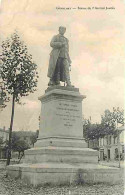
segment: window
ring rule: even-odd
[[[109,145],[111,145],[111,136],[109,136]]]
[[[102,147],[104,144],[104,140],[105,139],[101,138],[101,143]]]
[[[119,140],[118,136],[116,139],[116,143],[118,143],[118,138]]]
[[[109,142],[108,141],[108,135],[107,138],[107,146]]]
[[[124,153],[124,145],[122,145],[122,153]]]
[[[103,138],[99,138],[99,145],[102,146],[104,145],[104,139]]]

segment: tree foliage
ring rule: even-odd
[[[101,125],[99,124],[92,124],[90,120],[83,119],[86,121],[83,123],[83,135],[86,140],[86,141],[91,140],[98,139],[100,135],[101,131],[100,131],[101,129]]]
[[[118,124],[124,125],[125,118],[124,117],[124,111],[122,108],[121,111],[119,107],[115,108],[113,107],[112,117],[114,122],[116,122]]]
[[[4,85],[3,81],[1,77],[1,64],[2,64],[0,60],[0,106],[1,110],[6,107],[6,102],[9,101],[9,97],[7,95]]]
[[[20,153],[21,151],[24,155],[24,151],[30,148],[29,144],[24,140],[23,139],[22,140],[20,136],[15,133],[17,132],[13,132],[12,135],[12,143],[11,147],[13,148],[10,148],[14,151],[18,152],[19,154],[18,158],[19,156],[20,158]]]
[[[113,134],[115,129],[115,123],[113,119],[113,113],[109,110],[108,109],[104,111],[104,115],[101,116],[101,120],[102,130],[102,136],[108,135],[109,134]]]
[[[112,112],[109,110],[105,110],[104,114],[105,115],[101,116],[102,121],[101,119],[101,123],[103,127],[104,135],[111,134],[115,134],[119,124],[122,125],[124,125],[124,112],[123,108],[121,111],[118,106],[118,108],[114,108],[114,106]]]
[[[27,46],[21,41],[20,42],[20,38],[17,33],[16,31],[15,33],[13,33],[11,37],[6,40],[2,42],[2,53],[1,57],[2,61],[1,70],[1,74],[3,81],[5,85],[6,91],[10,94],[15,96],[15,100],[18,101],[19,101],[20,97],[25,96],[26,96],[30,93],[33,93],[36,89],[37,84],[38,72],[36,71],[37,67],[35,63],[33,62],[32,57],[32,56],[28,54]]]
[[[114,134],[115,136],[116,132],[116,131],[118,123],[122,125],[124,124],[124,110],[120,110],[119,108],[113,108],[113,110],[112,112],[109,110],[108,109],[104,111],[104,113],[101,117],[101,123],[99,124],[91,124],[91,121],[86,119],[83,120],[83,134],[85,139],[88,140],[99,139],[99,137],[104,137],[106,135]]]
[[[28,131],[13,131],[12,136],[12,148],[15,152],[15,149],[17,152],[17,145],[18,147],[18,148],[22,148],[22,144],[24,143],[24,150],[25,148],[27,149],[31,147],[32,147],[37,140],[38,136],[38,129],[36,132]],[[24,142],[21,141],[23,140]]]
[[[30,137],[31,142],[34,147],[34,143],[36,143],[38,137],[39,131],[37,129],[36,133],[32,134]]]
[[[0,108],[2,109],[6,107],[6,103],[9,99],[9,97],[7,97],[7,94],[4,88],[3,89],[1,85],[0,87]],[[0,81],[0,85],[2,82],[3,81]]]

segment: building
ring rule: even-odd
[[[119,142],[118,139],[117,133],[116,135],[106,135],[105,137],[101,138],[99,138],[99,159],[102,160],[117,160],[118,158],[118,151],[120,148],[120,155],[121,159],[124,159],[124,144],[125,142],[124,137],[124,133],[125,131],[124,126],[118,128],[119,136]]]
[[[3,128],[0,128],[0,138],[2,142],[1,144],[0,142],[0,159],[5,158],[6,158],[6,146],[5,148],[6,144],[6,141],[9,140],[9,130],[6,130],[4,126]]]
[[[3,139],[3,141],[9,140],[9,130],[6,130],[4,126],[3,128],[0,128],[0,137],[4,138]]]

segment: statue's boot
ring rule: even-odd
[[[69,71],[66,71],[66,86],[71,87],[73,87],[71,84],[70,78]]]
[[[69,80],[67,81],[66,82],[67,85],[65,86],[70,87],[75,87],[72,85],[71,84],[70,80]]]
[[[60,86],[60,82],[55,84],[58,86]]]
[[[54,83],[59,86],[60,86],[60,81],[58,80]]]

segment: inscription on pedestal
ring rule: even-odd
[[[61,119],[63,123],[64,127],[70,128],[68,127],[73,127],[73,126],[78,118],[80,118],[80,115],[78,106],[76,104],[70,103],[59,102],[58,106],[56,108],[56,115],[58,119],[58,116],[60,120]]]
[[[75,137],[79,138],[83,137],[82,115],[82,100],[84,97],[80,95],[79,91],[74,91],[54,89],[47,92],[46,93],[43,97],[41,97],[42,106],[42,110],[41,115],[42,115],[40,123],[40,137],[58,136],[77,138]]]

